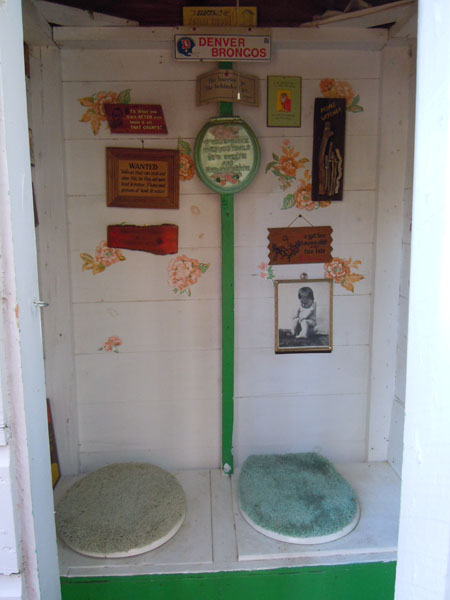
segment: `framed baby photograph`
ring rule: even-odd
[[[274,280],[275,304],[275,353],[320,352],[332,352],[332,281],[328,279]]]

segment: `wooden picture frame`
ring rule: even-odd
[[[175,209],[179,209],[179,155],[178,150],[170,150],[106,147],[107,175],[107,206],[117,207]]]
[[[332,304],[333,300],[332,287],[332,281],[328,279],[294,280],[274,280],[275,306],[275,353],[332,352]]]
[[[299,76],[267,76],[267,127],[301,127],[301,96],[302,78]]]

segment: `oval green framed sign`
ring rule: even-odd
[[[217,117],[209,120],[202,128],[195,141],[194,154],[197,172],[202,181],[211,189],[221,194],[239,192],[250,184],[259,169],[260,163],[260,150],[257,138],[247,123],[238,117]]]

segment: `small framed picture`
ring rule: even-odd
[[[299,76],[267,76],[267,127],[301,127],[301,86],[302,78]]]
[[[332,352],[332,281],[327,279],[320,279],[302,280],[278,280],[274,281],[275,299],[275,353],[314,352]]]

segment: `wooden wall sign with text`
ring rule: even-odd
[[[257,7],[216,6],[200,6],[198,7],[190,6],[188,7],[183,7],[183,26],[190,26],[257,26]]]
[[[258,77],[229,69],[222,69],[211,71],[198,76],[197,81],[196,93],[198,106],[208,103],[221,101],[228,102],[240,102],[252,106],[259,106],[259,81]],[[240,98],[236,98],[239,90]]]
[[[109,126],[112,133],[151,134],[167,134],[168,132],[161,105],[131,104],[113,104],[105,103],[104,106]]]
[[[345,130],[346,102],[345,98],[315,98],[314,123],[313,154],[312,185],[312,200],[317,201],[325,201],[342,200],[343,194],[344,162]]]
[[[331,262],[332,258],[332,228],[329,226],[321,226],[319,227],[298,227],[276,228],[269,228],[269,261],[270,265],[278,265]]]
[[[107,205],[118,207],[153,208],[177,209],[179,205],[179,181],[178,177],[179,161],[177,150],[164,150],[108,147],[106,151],[107,159]]]
[[[165,224],[161,225],[147,225],[143,226],[131,225],[109,225],[107,229],[107,243],[108,247],[143,251],[159,255],[173,254],[178,252],[178,226],[171,224]]]

